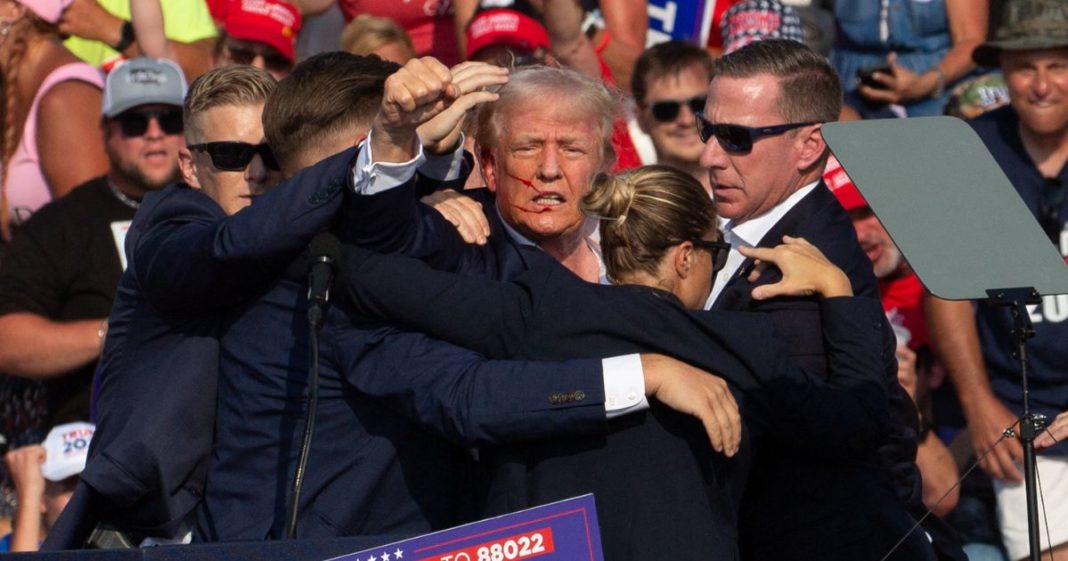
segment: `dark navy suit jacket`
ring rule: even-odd
[[[823,303],[834,378],[826,385],[787,363],[785,346],[763,314],[689,312],[669,293],[640,286],[603,286],[583,282],[543,253],[536,267],[506,284],[433,271],[417,261],[351,249],[346,252],[343,292],[360,310],[405,324],[493,356],[556,359],[606,353],[657,352],[671,355],[723,376],[739,396],[748,436],[775,437],[807,452],[831,456],[846,453],[870,453],[881,443],[887,420],[881,356],[882,312],[879,302],[864,298],[832,299]],[[512,510],[588,492],[596,496],[608,559],[644,559],[656,553],[678,559],[736,559],[735,514],[748,465],[745,448],[739,457],[730,461],[712,450],[698,420],[670,411],[654,401],[649,412],[612,420],[612,431],[603,437],[535,443],[500,451],[491,500],[502,510]],[[460,310],[479,318],[479,322],[466,322]],[[389,283],[392,278],[407,278],[403,286]]]
[[[342,220],[345,236],[349,241],[382,238],[382,246],[418,257],[438,269],[503,280],[512,279],[533,265],[546,266],[546,257],[516,244],[507,234],[494,207],[493,198],[485,191],[467,192],[483,203],[493,231],[485,247],[463,244],[452,225],[424,207],[405,202],[412,200],[409,184],[375,197],[382,206],[371,216],[361,220],[349,219]],[[617,451],[643,446],[639,441],[663,442],[667,440],[639,435],[664,434],[678,429],[678,421],[659,421],[672,415],[656,407],[651,415],[615,420],[609,437],[596,442],[547,443],[543,446],[513,447],[489,451],[496,464],[489,496],[488,513],[498,513],[541,503],[573,493],[589,491],[595,474],[575,469],[577,465],[597,466],[597,460],[580,458],[578,462],[570,462],[567,457],[598,449],[613,455]],[[653,494],[664,494],[672,484],[677,499],[670,503],[687,513],[669,518],[657,510],[644,511],[619,507],[626,497],[601,494],[597,497],[606,547],[611,559],[640,558],[669,550],[683,556],[709,550],[732,551],[734,540],[732,521],[715,520],[724,513],[734,513],[729,503],[712,504],[727,499],[721,495],[711,500],[692,501],[703,482],[710,480],[691,469],[690,486],[685,477],[662,478],[646,484]],[[369,206],[356,197],[345,205],[347,215],[369,210]],[[694,529],[682,541],[669,539],[682,530],[684,520]],[[461,303],[444,311],[448,315],[469,314]],[[558,458],[560,467],[542,467],[543,476],[530,466],[541,460],[540,466],[558,465],[548,458]],[[605,349],[590,347],[588,356],[597,356]],[[713,371],[720,373],[728,366],[718,363]],[[719,478],[732,471],[721,466]],[[751,341],[738,349],[751,350]],[[683,503],[693,504],[693,509],[681,508]],[[705,474],[717,471],[707,466]],[[728,487],[735,490],[742,488],[737,484]],[[817,326],[816,337],[822,337]],[[689,454],[675,456],[693,458]]]
[[[910,399],[897,382],[893,335],[884,319],[884,380],[890,400],[891,429],[889,442],[878,453],[854,453],[851,462],[825,461],[820,455],[800,454],[794,449],[766,445],[757,450],[752,475],[742,504],[740,530],[743,557],[750,560],[881,559],[910,529],[914,521],[905,509],[910,500],[919,500],[919,474],[914,465],[917,415]],[[859,246],[850,219],[822,181],[766,234],[757,246],[772,247],[781,243],[783,235],[805,238],[847,273],[856,295],[879,301],[878,287],[869,260]],[[820,335],[821,317],[819,303],[814,298],[780,298],[760,302],[750,299],[752,287],[781,280],[780,272],[771,268],[754,283],[744,280],[752,262],[746,261],[715,302],[714,309],[767,312],[786,339],[791,358],[817,376],[830,374],[827,350]],[[922,531],[914,532],[892,559],[927,559],[933,554]]]
[[[170,536],[202,498],[213,436],[220,313],[280,274],[337,212],[342,186],[347,184],[355,153],[347,151],[301,173],[255,201],[255,211],[245,210],[228,220],[219,205],[201,191],[180,184],[146,196],[126,236],[128,267],[121,280],[109,322],[109,334],[93,386],[97,429],[73,508],[65,512],[59,531],[50,535],[49,545],[55,548],[78,548],[95,522],[106,521],[119,527],[158,536]],[[281,224],[288,235],[275,234]]]

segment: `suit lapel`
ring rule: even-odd
[[[822,206],[825,193],[830,194],[822,179],[814,189],[786,213],[763,237],[755,246],[760,247],[771,248],[780,244],[784,235],[796,236],[803,228],[804,222]],[[746,259],[728,282],[723,291],[713,305],[713,309],[734,310],[743,310],[751,307],[751,292],[754,287],[777,282],[781,279],[781,273],[776,269],[772,268],[763,273],[757,281],[752,283],[746,280],[754,265],[753,259]]]

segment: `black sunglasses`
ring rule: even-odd
[[[796,128],[816,124],[817,122],[790,123],[778,125],[758,127],[748,127],[731,124],[719,124],[713,123],[706,118],[703,113],[696,113],[699,138],[706,144],[713,136],[717,139],[721,147],[728,153],[742,154],[747,153],[751,150],[754,142],[758,139],[763,137],[779,135]]]
[[[702,95],[686,100],[667,100],[655,102],[650,105],[651,114],[655,120],[666,123],[674,121],[678,116],[681,110],[682,105],[687,105],[694,114],[700,113],[703,109],[705,105],[707,97]]]
[[[258,49],[242,46],[226,44],[226,49],[232,62],[238,65],[251,65],[256,56],[262,56],[266,69],[277,72],[288,72],[293,66],[293,62],[273,49]]]
[[[1056,246],[1060,248],[1060,237],[1064,226],[1060,217],[1060,212],[1065,196],[1065,185],[1057,178],[1045,178],[1039,208],[1038,221],[1045,233]]]
[[[150,120],[155,119],[165,135],[174,135],[183,133],[183,118],[181,109],[167,109],[165,110],[148,110],[126,111],[112,118],[119,126],[123,135],[129,137],[143,136],[148,130]]]
[[[187,149],[206,152],[210,156],[212,163],[217,169],[225,171],[244,171],[257,153],[262,157],[264,165],[270,170],[278,171],[280,168],[268,144],[264,143],[255,145],[243,142],[233,141],[220,141],[199,144],[189,145]]]
[[[713,276],[720,271],[724,267],[731,248],[730,244],[719,241],[697,240],[692,240],[693,245],[698,248],[709,252],[713,260]]]

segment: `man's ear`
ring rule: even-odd
[[[192,188],[201,189],[196,173],[197,166],[189,149],[183,146],[179,150],[179,165],[183,180],[186,183]]]
[[[490,191],[495,193],[497,188],[496,181],[496,173],[495,168],[496,164],[495,157],[490,149],[478,145],[476,146],[479,156],[477,159],[481,167],[482,175]]]
[[[799,171],[804,173],[810,170],[812,166],[820,162],[827,150],[827,146],[822,135],[822,124],[816,124],[803,127],[798,134],[796,148],[798,152],[797,166]]]
[[[637,109],[636,120],[642,132],[648,135],[652,124],[649,119],[649,116],[645,108],[639,105],[635,108]]]

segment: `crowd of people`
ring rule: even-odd
[[[1002,307],[930,296],[823,138],[823,125],[832,121],[948,114],[966,118],[1059,252],[1068,258],[1068,5],[1062,0],[719,0],[711,5],[708,40],[658,40],[650,29],[651,4],[626,0],[440,0],[412,3],[233,0],[0,0],[0,108],[0,431],[7,449],[0,484],[0,547],[15,551],[328,537],[417,535],[590,492],[595,498],[606,559],[893,560],[1017,561],[1030,553],[1018,421],[1023,407],[1017,363],[1005,343],[1012,320]],[[1037,437],[1045,556],[1068,561],[1068,359],[1063,341],[1068,295],[1047,295],[1031,309],[1030,406],[1049,421]],[[308,290],[309,268],[326,260],[335,272],[329,291]],[[326,26],[329,13],[341,14],[344,28]]]

